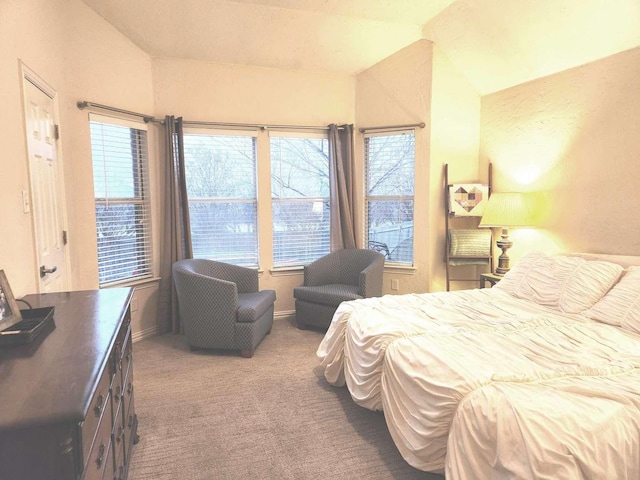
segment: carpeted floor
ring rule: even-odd
[[[407,464],[399,454],[388,432],[382,413],[369,411],[354,404],[345,388],[335,388],[325,382],[315,352],[323,334],[317,331],[300,331],[286,320],[277,319],[273,330],[258,347],[253,358],[245,359],[233,352],[190,351],[183,336],[168,334],[134,343],[135,406],[138,416],[140,441],[134,448],[129,475],[129,480],[252,479],[296,480],[315,479],[443,479],[439,476],[418,471]]]

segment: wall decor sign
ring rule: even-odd
[[[449,186],[449,214],[456,216],[482,216],[489,196],[488,185],[476,184],[454,184]]]

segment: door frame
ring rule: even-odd
[[[53,107],[53,118],[55,125],[60,125],[59,104],[57,91],[21,59],[19,58],[22,98],[23,126],[25,134],[25,147],[29,180],[29,194],[31,206],[31,221],[33,240],[33,247],[35,266],[34,277],[38,292],[42,289],[41,279],[38,270],[40,263],[38,248],[38,232],[35,218],[37,214],[33,209],[33,193],[35,185],[29,153],[29,147],[26,112],[26,82],[30,83],[52,99]],[[64,167],[60,138],[56,138],[55,145],[58,179],[59,197],[62,226],[64,231],[68,232]],[[71,290],[69,242],[66,242],[64,250],[64,258],[65,268],[62,283],[65,291]]]

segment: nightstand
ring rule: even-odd
[[[494,273],[488,272],[490,273],[484,273],[480,274],[480,288],[485,288],[487,282],[492,286],[499,282],[503,277],[503,275],[498,275]]]

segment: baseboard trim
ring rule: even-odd
[[[150,328],[132,333],[132,340],[134,343],[142,340],[156,336],[160,333],[157,327],[150,327]]]
[[[278,320],[282,319],[289,320],[293,318],[295,318],[295,310],[291,310],[293,311],[285,311],[275,312],[274,315],[274,320]]]

